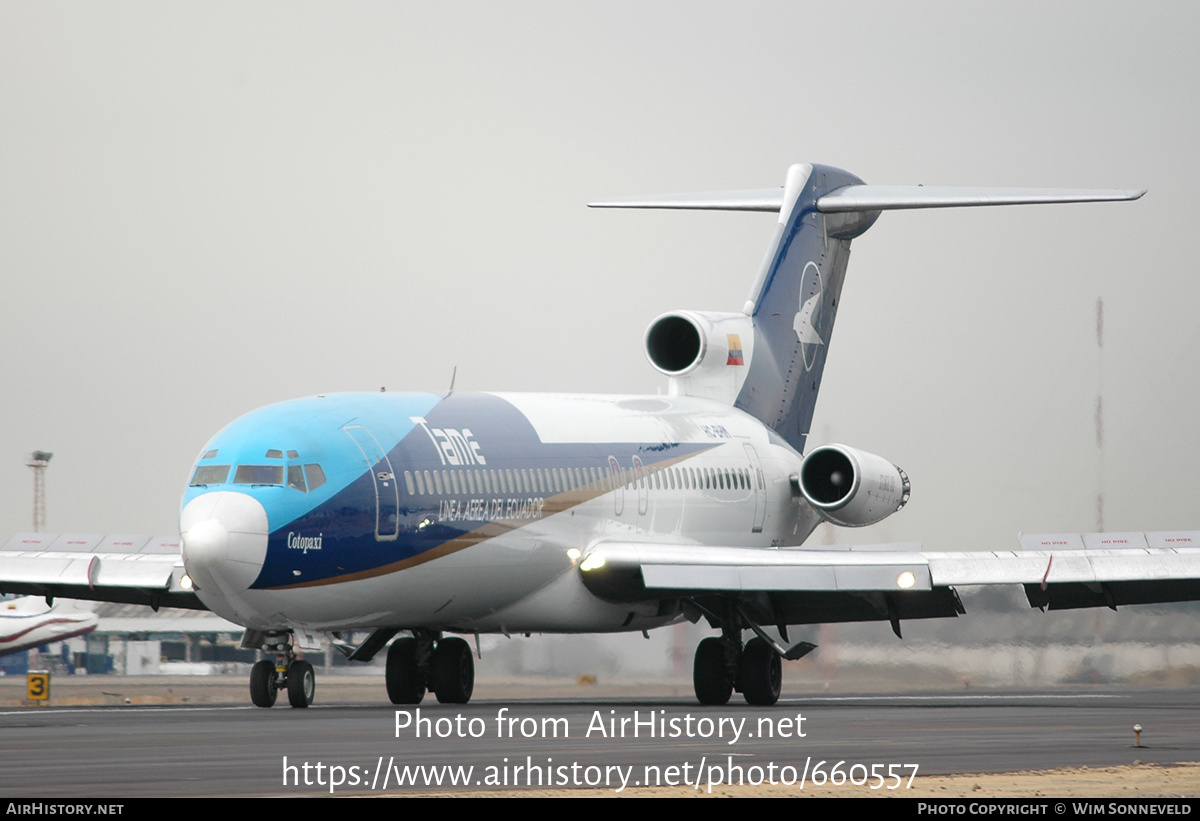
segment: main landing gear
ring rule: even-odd
[[[473,693],[474,677],[474,664],[471,649],[466,641],[458,637],[442,638],[437,634],[417,630],[414,638],[404,637],[394,640],[388,651],[386,666],[386,683],[388,696],[393,704],[416,704],[421,702],[427,689],[433,692],[441,703],[466,704]]]
[[[726,705],[734,691],[740,692],[750,705],[771,706],[777,702],[781,692],[782,672],[781,658],[796,660],[816,648],[812,643],[801,642],[786,650],[759,634],[743,646],[741,636],[744,624],[760,634],[762,629],[750,621],[731,601],[723,618],[701,608],[713,623],[722,626],[723,636],[703,639],[696,649],[693,671],[694,692],[702,705]]]
[[[760,706],[771,706],[777,702],[781,691],[782,671],[780,655],[762,638],[755,637],[743,649],[739,643],[722,638],[711,637],[702,640],[696,651],[693,674],[695,694],[702,705],[725,705],[735,690],[742,693],[748,704]]]
[[[280,691],[286,691],[290,706],[297,708],[306,708],[313,702],[315,691],[315,675],[312,665],[307,661],[296,658],[290,632],[266,636],[262,645],[263,650],[276,652],[275,662],[268,659],[258,661],[252,668],[250,679],[250,693],[252,702],[257,706],[268,708],[274,705]]]

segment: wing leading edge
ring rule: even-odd
[[[583,581],[593,593],[608,600],[631,601],[673,597],[706,601],[735,598],[755,608],[762,623],[787,624],[881,620],[947,617],[965,613],[954,588],[974,585],[1021,584],[1032,607],[1059,609],[1200,600],[1200,532],[1022,535],[1020,550],[988,552],[921,552],[919,543],[849,547],[766,549],[605,542],[592,549],[579,566]]]
[[[208,610],[189,587],[183,565],[178,536],[144,536],[28,533],[16,535],[0,548],[3,572],[0,576],[0,593],[42,596],[48,599],[64,598],[165,607]]]

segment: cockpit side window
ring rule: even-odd
[[[299,465],[289,465],[287,469],[287,486],[301,491],[302,492],[307,492],[303,468]]]
[[[307,476],[309,491],[315,490],[321,486],[326,482],[326,478],[322,468],[317,464],[307,464],[304,466]]]

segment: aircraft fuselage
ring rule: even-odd
[[[574,567],[590,546],[602,541],[765,547],[801,544],[821,519],[792,489],[802,457],[751,415],[717,402],[692,397],[507,394],[418,394],[381,392],[319,396],[261,408],[231,423],[206,445],[183,499],[181,518],[185,563],[203,602],[215,612],[255,630],[301,628],[317,631],[391,627],[470,632],[595,632],[648,629],[679,619],[679,608],[661,603],[616,604],[600,600],[584,587]]]

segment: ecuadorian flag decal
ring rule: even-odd
[[[743,352],[739,335],[735,334],[727,334],[728,352],[727,365],[732,366],[744,366]]]

